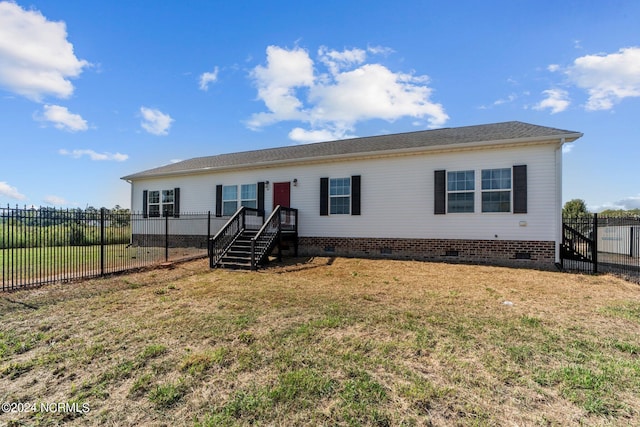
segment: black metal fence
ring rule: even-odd
[[[213,217],[209,213],[181,213],[180,217],[145,218],[142,214],[132,214],[128,212],[115,212],[104,209],[89,212],[80,210],[63,210],[47,208],[8,208],[0,208],[0,278],[2,291],[21,289],[46,283],[101,276],[112,273],[130,270],[164,262],[207,256],[207,244],[209,237],[219,229],[225,220]]]
[[[620,275],[632,281],[640,283],[640,217],[605,217],[595,214],[574,218],[563,218],[563,238],[561,249],[562,267],[567,270],[572,270],[592,273],[607,272]]]

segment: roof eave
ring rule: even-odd
[[[372,151],[288,159],[215,167],[206,167],[202,168],[140,175],[134,174],[120,178],[127,181],[150,179],[161,177],[197,175],[209,172],[220,172],[232,170],[237,170],[274,167],[287,165],[324,162],[338,159],[349,160],[360,158],[383,157],[415,154],[425,152],[443,152],[496,147],[507,145],[523,145],[547,143],[568,143],[573,142],[584,135],[577,132],[543,137],[534,137],[514,138],[501,140],[481,141],[442,145],[416,147],[400,149]]]

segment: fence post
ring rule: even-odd
[[[207,238],[206,245],[207,243],[207,248],[209,248],[209,242],[211,238],[211,211],[208,211],[207,220]]]
[[[255,251],[255,238],[252,238],[251,241],[251,264],[250,269],[252,270],[256,270]]]
[[[598,273],[598,217],[597,213],[594,213],[593,218],[593,230],[592,237],[593,241],[592,248],[593,269],[593,273],[596,274]]]
[[[100,275],[104,277],[105,271],[105,208],[103,207],[100,212],[100,271],[101,271]]]
[[[169,216],[165,214],[165,262],[168,262],[169,256]]]

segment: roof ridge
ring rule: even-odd
[[[359,137],[305,144],[299,144],[197,157],[157,167],[123,177],[124,180],[175,174],[188,173],[234,167],[246,167],[256,163],[264,164],[315,158],[319,159],[345,155],[354,155],[370,152],[386,152],[465,144],[541,138],[543,140],[565,137],[575,140],[580,137],[581,133],[517,121],[508,121],[495,123],[423,130],[407,132]]]
[[[310,146],[334,143],[351,142],[357,140],[371,139],[404,135],[408,135],[455,129],[461,129],[476,128],[486,126],[500,125],[512,123],[522,124],[532,126],[545,127],[524,122],[516,121],[506,121],[487,124],[473,125],[469,125],[457,127],[448,127],[401,132],[366,136],[358,136],[340,139],[298,144],[293,144],[285,146],[262,148],[257,149],[223,153],[212,155],[195,157],[189,160],[215,157],[219,156],[258,152],[283,149],[300,146]],[[548,128],[552,130],[556,128]]]

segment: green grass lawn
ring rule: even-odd
[[[0,295],[0,398],[6,402],[61,402],[89,406],[86,412],[58,412],[0,413],[0,424],[17,425],[344,425],[415,426],[577,425],[640,425],[640,287],[611,276],[590,276],[505,268],[401,261],[318,258],[255,272],[232,272],[208,269],[206,260],[188,262],[164,269],[70,284],[51,285],[36,290]]]

